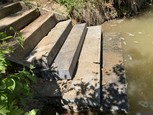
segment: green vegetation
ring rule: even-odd
[[[67,8],[69,16],[79,22],[85,22],[89,25],[94,25],[99,24],[103,22],[103,14],[104,16],[103,10],[103,6],[102,8],[103,1],[101,0],[56,0],[56,2],[60,3],[60,4],[65,6]]]
[[[7,69],[11,66],[9,62],[5,57],[5,55],[11,52],[12,52],[12,48],[3,40],[7,40],[14,37],[12,36],[7,36],[6,33],[2,32],[0,32],[0,115],[19,115],[23,114],[28,115],[35,115],[37,111],[38,110],[33,110],[25,113],[24,108],[26,105],[29,99],[32,98],[32,92],[31,94],[30,84],[31,82],[35,82],[35,78],[33,73],[30,69],[30,71],[26,71],[25,69],[20,70],[16,70],[17,72],[10,73]],[[21,40],[22,38],[20,34],[16,32],[14,36],[18,36],[18,40],[17,40],[22,46]],[[13,68],[15,68],[14,66]]]
[[[113,18],[121,17],[119,18],[125,17],[134,16],[138,14],[144,6],[147,6],[147,8],[149,4],[152,3],[152,0],[57,0],[55,1],[65,6],[67,9],[70,16],[71,17],[75,19],[80,22],[87,22],[87,24],[91,25],[95,25],[103,23],[106,20],[115,19]]]
[[[84,6],[82,5],[87,1],[85,0],[56,0],[57,2],[63,5],[67,8],[68,12],[71,13],[72,11],[73,10]]]
[[[30,10],[32,7],[32,3],[31,5],[30,0],[22,0]]]

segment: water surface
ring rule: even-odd
[[[128,83],[128,89],[129,109],[129,115],[153,115],[153,9],[144,13],[140,16],[133,18],[129,19],[115,20],[108,22],[104,23],[102,27],[104,32],[111,32],[119,36],[122,41],[123,51],[124,61],[126,72],[127,79]]]

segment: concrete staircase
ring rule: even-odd
[[[101,26],[97,26],[87,27],[86,23],[73,25],[71,20],[65,20],[61,17],[49,12],[40,12],[39,9],[27,9],[22,2],[17,2],[7,5],[3,5],[0,9],[0,31],[5,31],[8,35],[13,35],[15,31],[13,31],[8,28],[13,27],[17,31],[21,32],[23,39],[23,47],[19,45],[16,39],[8,40],[10,46],[13,46],[14,52],[6,56],[10,61],[29,67],[32,63],[35,67],[35,74],[43,79],[38,78],[38,83],[33,86],[34,90],[35,90],[34,95],[42,97],[49,97],[53,98],[53,102],[57,103],[53,97],[60,97],[60,103],[62,100],[62,104],[66,105],[68,109],[74,108],[72,110],[76,111],[83,107],[87,108],[92,107],[101,107],[102,91],[102,39]]]
[[[64,21],[58,20],[54,14],[47,12],[43,13],[40,13],[39,9],[31,9],[27,10],[25,7],[23,8],[22,4],[19,2],[11,4],[10,4],[1,8],[0,17],[1,15],[0,24],[0,31],[4,31],[9,34],[13,34],[12,30],[8,28],[13,27],[15,31],[19,31],[21,34],[23,38],[23,49],[15,40],[11,40],[9,41],[9,45],[13,46],[14,50],[14,52],[8,55],[7,58],[12,61],[16,63],[21,64],[25,66],[30,66],[28,65],[32,64],[36,67],[46,68],[50,67],[57,68],[58,73],[57,76],[61,79],[72,79],[74,76],[76,69],[77,63],[78,63],[81,51],[88,29],[85,23],[84,24],[80,24],[72,25],[72,24],[71,20],[66,20]],[[101,31],[102,30],[97,31],[101,34]],[[101,39],[101,35],[97,36]],[[94,47],[90,43],[89,46]],[[93,34],[96,34],[96,30],[95,33],[90,32]],[[93,28],[95,27],[91,27],[89,28]],[[90,54],[89,56],[86,57],[90,57]]]
[[[118,38],[114,38],[115,35],[104,33],[104,36],[102,40],[102,35],[101,26],[96,26],[88,27],[85,23],[81,24],[77,24],[73,25],[71,20],[66,19],[59,15],[52,13],[43,11],[41,13],[39,9],[29,9],[21,2],[16,2],[8,5],[0,4],[0,31],[5,31],[9,35],[13,35],[16,31],[20,32],[22,36],[23,46],[19,45],[19,41],[17,37],[7,41],[11,47],[12,45],[15,51],[6,56],[8,60],[24,66],[29,67],[32,63],[35,67],[34,71],[37,76],[38,83],[32,86],[34,95],[41,98],[50,98],[49,104],[59,105],[63,105],[72,112],[87,109],[100,108],[104,111],[122,111],[127,114],[128,108],[127,97],[126,93],[127,85],[125,78],[125,74],[123,64],[123,57],[122,57],[120,41]],[[14,28],[14,30],[10,30],[10,26]]]

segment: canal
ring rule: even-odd
[[[122,43],[123,52],[124,62],[128,84],[128,91],[129,111],[129,115],[153,115],[153,8],[146,11],[140,15],[136,17],[128,19],[122,19],[114,20],[106,22],[102,25],[103,31],[104,32],[112,32],[116,37],[116,35],[121,39]]]

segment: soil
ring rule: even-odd
[[[89,25],[98,25],[102,24],[105,20],[109,20],[115,18],[117,14],[113,13],[117,11],[114,11],[113,7],[112,6],[108,7],[111,8],[111,11],[107,10],[107,6],[108,5],[104,6],[106,10],[105,13],[103,11],[102,4],[99,4],[102,6],[97,6],[93,7],[90,3],[87,3],[85,7],[81,7],[77,9],[72,10],[70,14],[69,14],[68,10],[64,6],[57,3],[53,0],[33,0],[29,1],[27,0],[27,4],[31,5],[29,6],[32,7],[37,7],[43,10],[44,10],[55,13],[63,15],[71,18],[74,24],[75,23],[79,23],[86,22],[88,26]],[[32,4],[29,4],[30,2]],[[107,15],[107,19],[106,17]]]
[[[32,1],[28,1],[36,7],[40,8],[40,9],[48,11],[53,12],[66,16],[68,16],[67,9],[63,6],[59,4],[52,0],[30,0]]]

